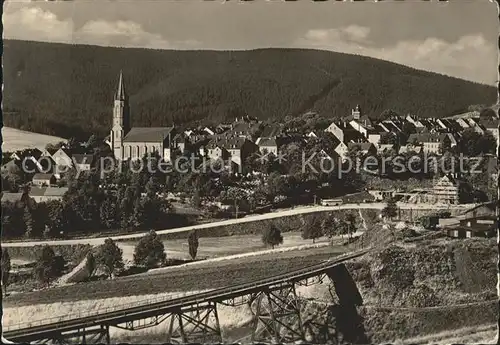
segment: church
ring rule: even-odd
[[[170,161],[172,157],[172,147],[173,139],[175,134],[174,127],[130,127],[130,112],[129,99],[124,86],[123,73],[120,72],[119,80],[117,90],[114,97],[114,104],[113,111],[112,126],[108,142],[117,160],[134,160],[141,159],[144,155],[155,152],[159,154],[165,161]]]

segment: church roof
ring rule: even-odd
[[[163,142],[168,136],[172,131],[173,127],[134,127],[124,136],[124,142]]]

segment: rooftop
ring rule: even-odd
[[[124,136],[124,142],[153,142],[155,143],[164,141],[172,131],[174,127],[134,127]]]

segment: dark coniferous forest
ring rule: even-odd
[[[433,73],[426,72],[373,58],[323,51],[292,49],[264,49],[248,51],[179,51],[117,48],[6,40],[4,44],[4,88],[3,113],[4,125],[62,137],[87,136],[92,132],[102,135],[107,134],[110,126],[113,97],[120,69],[123,70],[132,110],[132,126],[193,125],[233,120],[236,116],[249,115],[264,120],[278,120],[313,110],[328,118],[338,118],[349,114],[351,108],[359,103],[367,115],[375,118],[388,108],[400,114],[410,113],[427,117],[443,117],[466,110],[470,104],[492,105],[496,100],[496,88]]]

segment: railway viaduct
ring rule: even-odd
[[[43,343],[50,342],[63,344],[69,342],[86,344],[93,343],[111,343],[109,330],[111,326],[132,331],[156,326],[166,321],[169,325],[165,339],[166,343],[223,342],[217,309],[217,305],[238,306],[247,304],[255,307],[252,337],[253,342],[268,342],[279,343],[305,340],[305,333],[301,316],[301,301],[296,292],[296,287],[321,283],[325,278],[332,281],[339,304],[351,310],[357,305],[362,305],[362,300],[355,284],[345,266],[345,262],[366,254],[367,249],[339,256],[324,262],[298,270],[261,280],[171,299],[147,301],[135,306],[121,306],[113,309],[99,310],[78,315],[59,317],[38,322],[24,323],[4,328],[3,338],[15,342]]]

